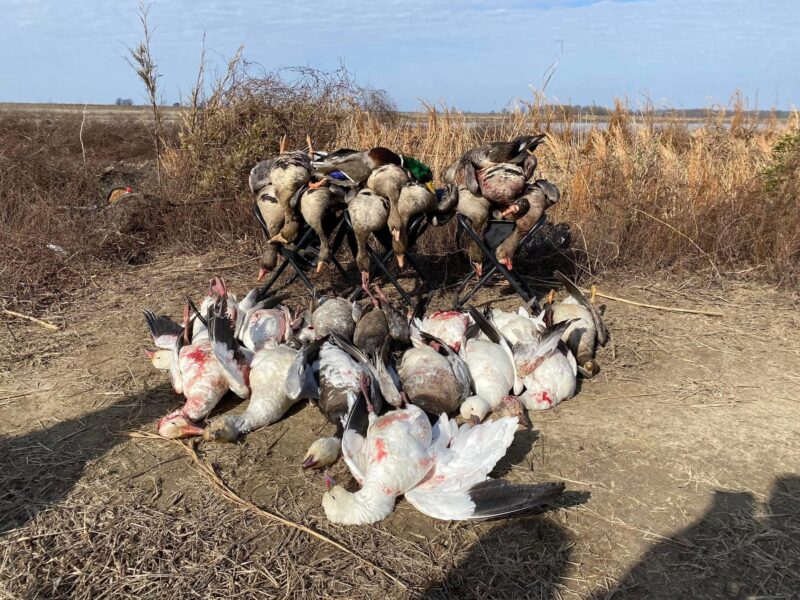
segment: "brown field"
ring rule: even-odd
[[[797,120],[758,122],[742,110],[731,119],[711,111],[702,126],[631,115],[621,105],[608,126],[572,131],[546,103],[477,128],[457,113],[429,110],[424,128],[390,115],[326,106],[305,107],[295,96],[276,99],[227,89],[203,113],[171,113],[159,138],[144,109],[91,108],[80,135],[83,106],[60,113],[9,114],[0,106],[0,307],[52,322],[58,332],[3,312],[0,340],[0,598],[358,597],[501,598],[800,598],[800,440],[796,426],[800,381],[792,365],[800,357],[798,275]],[[519,268],[540,291],[547,291],[553,266],[568,266],[585,284],[596,283],[600,291],[645,303],[720,311],[723,317],[673,313],[608,301],[605,315],[613,339],[598,355],[603,372],[557,409],[532,415],[534,430],[520,433],[497,473],[513,481],[565,480],[571,493],[550,512],[507,522],[450,524],[421,517],[401,499],[393,516],[376,526],[348,528],[328,524],[321,509],[322,477],[298,467],[309,440],[332,428],[305,402],[279,422],[231,446],[193,445],[200,463],[180,444],[150,438],[155,420],[179,404],[165,375],[154,371],[141,353],[149,341],[140,310],[145,307],[176,316],[187,293],[196,296],[214,273],[224,275],[241,294],[253,285],[261,239],[250,216],[245,180],[248,165],[274,151],[281,130],[298,146],[309,132],[322,147],[387,145],[416,155],[440,172],[457,154],[480,140],[534,130],[551,132],[539,155],[542,175],[558,184],[564,195],[550,217],[572,226],[572,250],[520,260]],[[440,280],[465,268],[449,230],[434,233],[419,247],[425,262]],[[209,465],[230,490],[262,509],[312,528],[356,552],[359,559],[223,496],[202,465]],[[141,195],[118,207],[88,210],[116,184],[131,184]],[[476,304],[517,305],[504,285],[482,291]],[[336,463],[331,472],[341,484],[350,481],[344,464]],[[240,410],[231,398],[219,410]],[[446,306],[448,294],[440,294],[433,305]],[[324,274],[319,289],[332,286]]]

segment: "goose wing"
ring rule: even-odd
[[[253,355],[245,356],[234,336],[234,324],[227,315],[226,297],[222,296],[215,306],[209,320],[209,337],[211,344],[212,354],[224,372],[229,388],[238,396],[242,398],[249,398],[250,394],[248,375],[250,360]]]
[[[152,311],[144,309],[143,314],[155,344],[158,348],[167,349],[174,349],[176,340],[183,332],[184,326],[163,315],[157,315]]]
[[[422,483],[405,494],[406,499],[421,512],[433,518],[459,520],[496,517],[527,510],[553,499],[564,489],[562,484],[515,485],[486,478],[488,474],[505,454],[512,441],[518,425],[517,417],[507,417],[473,427],[465,424],[456,430],[454,420],[448,420],[443,416],[434,428],[434,440],[431,447],[434,458],[434,469],[430,476]]]

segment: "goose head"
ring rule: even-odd
[[[168,371],[170,368],[172,360],[172,356],[173,350],[161,349],[151,350],[147,349],[145,352],[148,358],[156,369],[164,371]]]
[[[475,424],[482,422],[491,410],[491,406],[484,400],[478,396],[473,395],[467,398],[460,406],[460,413],[463,418]]]
[[[373,497],[365,497],[363,488],[361,492],[351,493],[339,485],[334,485],[323,495],[322,504],[328,520],[334,523],[350,525],[367,524],[376,522],[386,517],[391,513],[395,500],[394,496],[377,499]],[[328,480],[325,485],[329,485]]]
[[[176,439],[201,435],[203,434],[203,429],[197,426],[181,412],[177,412],[166,416],[159,420],[157,424],[157,429],[160,436],[169,439]]]
[[[304,457],[302,465],[303,469],[320,469],[328,466],[334,463],[338,457],[341,445],[341,440],[336,437],[327,437],[318,439],[311,444]]]
[[[241,434],[240,429],[241,420],[239,415],[228,415],[210,423],[202,432],[203,440],[208,441],[222,443],[232,443],[238,440]]]

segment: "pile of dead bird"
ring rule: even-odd
[[[270,239],[260,277],[277,265],[276,244],[292,245],[306,222],[319,236],[318,270],[331,259],[329,215],[347,210],[355,239],[355,258],[368,299],[364,304],[337,296],[314,298],[307,310],[291,310],[284,296],[272,294],[267,286],[253,289],[239,301],[221,277],[213,278],[199,306],[188,299],[181,323],[145,310],[145,316],[157,349],[149,353],[155,367],[169,371],[175,392],[185,395],[185,405],[159,420],[158,433],[167,438],[198,436],[209,442],[231,442],[278,421],[297,402],[308,398],[337,429],[336,436],[311,440],[302,467],[320,469],[335,463],[340,453],[361,488],[355,494],[335,485],[321,500],[328,519],[340,523],[371,523],[388,517],[400,495],[425,514],[438,519],[476,519],[516,514],[554,501],[565,490],[562,483],[512,484],[487,477],[511,444],[518,427],[530,424],[528,412],[550,408],[575,395],[577,375],[591,376],[596,372],[595,345],[605,343],[607,333],[595,308],[567,277],[555,273],[570,295],[559,303],[533,301],[513,312],[494,309],[449,310],[427,313],[422,301],[411,314],[391,303],[377,286],[369,291],[370,258],[366,249],[371,235],[388,229],[393,250],[401,267],[408,244],[407,226],[414,216],[425,212],[436,226],[459,212],[469,219],[477,235],[483,236],[490,217],[512,220],[516,225],[510,237],[491,247],[508,269],[521,240],[559,196],[555,185],[533,178],[537,163],[534,150],[545,138],[539,135],[492,143],[466,152],[444,172],[445,188],[435,190],[431,170],[420,161],[382,147],[360,152],[344,148],[327,154],[308,146],[256,164],[248,179]],[[249,402],[244,412],[223,415],[201,425],[228,390]],[[465,248],[479,275],[483,257],[476,244]]]
[[[175,392],[185,395],[185,405],[158,421],[158,434],[168,438],[199,436],[209,442],[231,442],[281,419],[294,404],[306,398],[317,405],[323,417],[337,426],[336,436],[310,441],[302,467],[321,469],[336,461],[340,453],[361,488],[354,494],[337,485],[325,492],[322,502],[327,517],[336,523],[372,523],[388,516],[401,495],[423,513],[438,519],[474,519],[510,515],[552,502],[564,491],[563,483],[512,484],[487,477],[509,447],[519,426],[528,422],[527,412],[551,408],[574,395],[579,372],[588,377],[597,371],[594,347],[605,342],[607,332],[594,306],[568,278],[556,272],[570,296],[530,313],[535,303],[512,312],[495,309],[452,310],[410,315],[392,304],[378,288],[375,301],[362,304],[339,297],[315,298],[306,311],[294,311],[285,304],[286,296],[261,297],[257,287],[238,300],[221,277],[213,278],[199,306],[188,300],[181,323],[145,310],[145,317],[157,349],[149,353],[154,366],[169,372]],[[201,424],[228,391],[250,402],[244,412],[216,417],[202,428]]]
[[[458,211],[467,218],[478,235],[484,238],[491,217],[515,222],[513,233],[497,244],[491,244],[497,258],[509,270],[521,242],[548,208],[560,199],[559,189],[547,180],[534,178],[538,163],[534,150],[546,139],[544,134],[520,136],[509,141],[493,142],[468,151],[453,163],[443,174],[444,187],[435,189],[432,170],[419,160],[383,147],[362,151],[339,149],[332,152],[314,150],[310,138],[305,149],[293,151],[281,151],[278,156],[257,163],[250,172],[249,184],[269,238],[259,273],[259,281],[276,266],[279,253],[277,247],[295,243],[305,222],[314,230],[320,241],[316,267],[319,273],[331,259],[330,232],[336,216],[347,210],[355,239],[355,262],[361,274],[363,289],[369,294],[370,260],[367,250],[370,236],[388,228],[393,252],[401,269],[409,246],[408,227],[416,215],[426,214],[434,226],[443,225]],[[479,245],[469,240],[466,250],[477,274],[481,275],[483,258]]]

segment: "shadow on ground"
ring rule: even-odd
[[[766,503],[762,507],[749,492],[715,492],[711,506],[703,517],[690,527],[654,547],[644,555],[641,561],[627,572],[617,586],[608,591],[598,592],[591,596],[591,600],[702,598],[728,598],[732,599],[759,598],[787,599],[800,597],[800,476],[790,475],[776,480]]]
[[[59,422],[55,425],[47,428],[41,423],[39,429],[21,436],[0,438],[0,534],[22,526],[36,515],[40,509],[59,501],[72,489],[89,463],[127,439],[118,433],[134,429],[156,420],[158,416],[165,414],[167,408],[176,402],[168,383],[128,397],[79,418]]]
[[[528,598],[543,600],[559,597],[558,587],[566,571],[572,552],[574,541],[567,529],[540,513],[531,516],[503,521],[484,535],[467,550],[458,557],[456,566],[448,573],[445,579],[430,586],[421,597],[428,599],[471,598]],[[568,493],[558,503],[558,507],[567,508],[584,503],[589,499],[589,495],[581,492]]]

